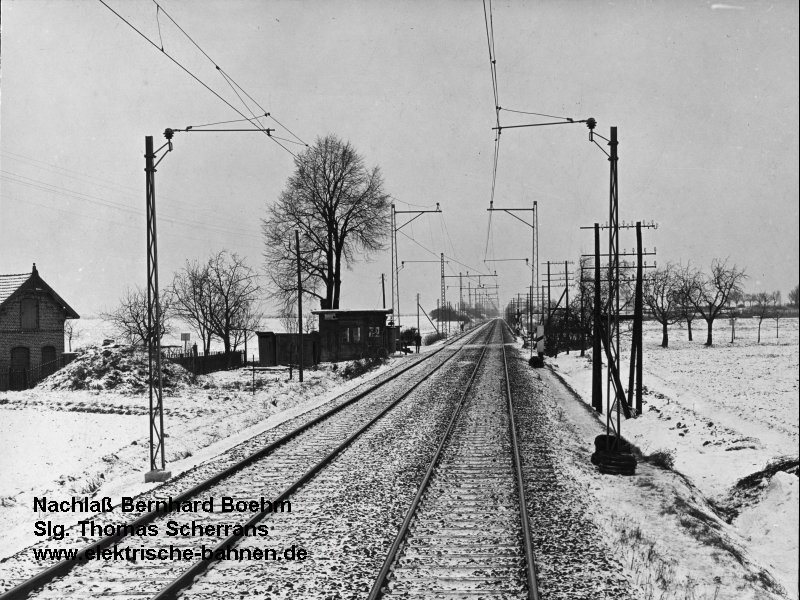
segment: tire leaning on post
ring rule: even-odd
[[[635,474],[635,470],[637,463],[635,456],[631,452],[631,447],[629,443],[623,439],[618,439],[614,436],[599,435],[595,439],[595,451],[591,457],[591,462],[596,465],[601,473],[631,476]]]

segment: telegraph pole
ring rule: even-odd
[[[420,329],[420,297],[419,293],[416,294],[417,314],[417,332],[419,335]]]
[[[568,261],[564,261],[565,275],[565,331],[567,339],[566,352],[569,356],[571,339],[570,335],[569,314],[570,307],[569,302],[569,282]]]
[[[295,229],[295,234],[297,258],[297,272],[298,294],[298,317],[299,339],[299,382],[303,383],[303,356],[304,352],[303,341],[303,327],[302,304],[302,291],[301,268],[300,256],[299,235],[299,231]]]
[[[385,295],[385,276],[382,272],[381,277],[382,298],[382,305],[384,309],[386,308]]]
[[[446,304],[446,294],[445,271],[445,267],[444,254],[442,253],[440,254],[441,264],[441,280],[440,284],[441,288],[441,306],[440,317],[442,312],[447,312],[448,310]],[[447,318],[447,332],[449,335],[449,321],[450,317],[448,313]]]
[[[593,319],[594,334],[593,336],[592,377],[592,406],[598,412],[602,412],[603,408],[602,403],[602,360],[601,339],[602,331],[600,261],[600,242],[599,223],[594,223],[594,249],[595,253],[594,264],[594,296]]]

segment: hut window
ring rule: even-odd
[[[356,327],[352,328],[352,340],[354,343],[358,343],[361,341],[361,337],[360,333],[361,333],[360,327]]]
[[[21,330],[38,330],[38,304],[36,298],[30,297],[21,299]]]

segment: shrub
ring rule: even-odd
[[[441,332],[433,332],[426,335],[423,340],[423,345],[430,345],[437,341],[447,338],[445,334]]]
[[[352,379],[361,375],[385,363],[386,359],[379,357],[372,358],[367,358],[350,362],[342,369],[341,374],[344,379]]]
[[[665,450],[658,450],[645,457],[645,459],[652,464],[667,470],[673,470],[675,459],[675,451],[670,449],[670,450],[663,449]]]

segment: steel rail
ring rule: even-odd
[[[490,341],[496,329],[495,323],[484,347],[456,408],[441,439],[434,455],[428,467],[397,534],[393,543],[388,552],[381,569],[366,600],[378,600],[384,596],[384,586],[387,581],[391,568],[395,561],[397,553],[403,542],[432,476],[453,429],[485,355]]]
[[[393,401],[368,422],[357,430],[301,477],[282,492],[272,502],[272,506],[278,505],[300,487],[311,479],[362,434],[385,415],[454,357],[456,352],[424,376],[401,395]],[[193,579],[205,571],[217,560],[214,556],[220,551],[234,544],[243,537],[244,533],[231,535],[213,548],[211,558],[204,558],[196,562],[159,592],[152,600],[170,600],[176,598],[178,593],[192,583]],[[267,509],[256,514],[242,526],[243,531],[253,526],[263,519],[271,511]],[[473,382],[471,377],[468,387]],[[485,352],[485,346],[481,358]]]
[[[536,574],[535,557],[533,551],[533,546],[531,537],[521,460],[515,422],[505,345],[503,341],[502,348],[503,362],[505,377],[505,384],[509,417],[510,421],[509,425],[516,484],[517,486],[521,524],[526,561],[526,576],[528,584],[528,600],[539,600],[538,585]],[[503,320],[502,325],[508,326]]]
[[[472,334],[476,337],[479,332],[473,329],[454,338],[445,345],[412,364],[402,368],[385,379],[369,387],[352,398],[303,424],[261,449],[249,455],[189,489],[173,497],[172,505],[177,507],[183,502],[207,490],[214,485],[252,464],[264,458],[299,435],[390,382],[411,369],[423,363],[465,337]],[[173,511],[158,509],[149,512],[125,524],[125,528],[118,528],[118,533],[104,537],[78,551],[75,559],[62,560],[14,587],[0,594],[0,600],[15,600],[41,588],[57,577],[65,575],[77,566],[88,562],[87,553],[91,551],[93,555],[127,536],[124,531],[133,531],[137,528],[151,523],[161,516],[168,514]],[[455,353],[433,369],[411,388],[388,407],[392,407],[451,360]],[[385,414],[386,409],[359,432]],[[317,471],[313,469],[304,475],[307,479]],[[333,452],[339,452],[341,446]]]

